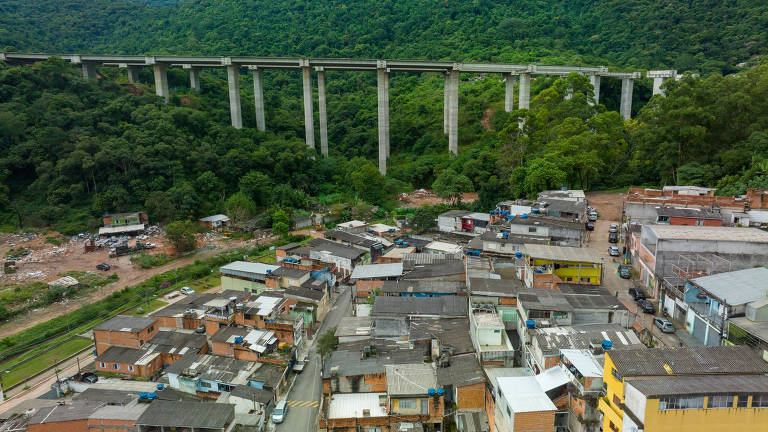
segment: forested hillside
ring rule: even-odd
[[[101,67],[99,80],[84,80],[76,67],[55,59],[32,66],[0,65],[0,228],[53,225],[62,232],[73,233],[94,227],[101,213],[146,207],[154,221],[170,222],[225,211],[245,218],[263,213],[258,222],[267,227],[275,210],[302,211],[321,203],[345,211],[364,211],[367,203],[391,210],[396,192],[432,186],[448,197],[464,189],[479,192],[476,209],[487,210],[501,199],[534,195],[539,190],[552,187],[607,188],[641,184],[693,183],[719,187],[721,193],[742,193],[746,187],[768,187],[768,65],[737,67],[739,62],[757,63],[766,46],[768,4],[755,1],[633,1],[518,1],[367,1],[143,1],[69,0],[28,2],[9,0],[0,3],[0,44],[18,51],[387,57],[529,62],[604,64],[617,68],[675,68],[699,72],[704,78],[667,83],[667,97],[650,97],[650,81],[635,82],[634,120],[623,121],[616,112],[620,82],[604,78],[599,105],[593,105],[590,81],[576,74],[561,79],[540,77],[533,81],[531,110],[503,111],[504,86],[497,76],[461,75],[459,157],[449,155],[443,129],[443,79],[435,74],[393,74],[391,80],[391,156],[387,177],[380,176],[374,163],[377,152],[375,75],[363,72],[329,72],[327,78],[330,158],[322,158],[304,144],[300,76],[294,71],[268,71],[265,86],[267,133],[256,131],[250,83],[243,74],[242,87],[244,130],[230,128],[225,78],[219,70],[202,73],[202,93],[190,92],[187,72],[177,69],[168,71],[172,97],[167,105],[154,95],[152,70],[142,69],[139,84],[128,84],[123,70]]]

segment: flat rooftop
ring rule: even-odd
[[[709,241],[723,241],[753,243],[768,243],[768,232],[755,228],[695,226],[659,225],[646,225],[645,228],[654,232],[657,238],[661,239],[665,239]]]
[[[381,404],[381,399],[386,400],[387,393],[339,393],[332,395],[329,403],[328,414],[328,419],[339,419],[373,417],[385,417],[389,415]]]
[[[120,331],[125,332],[137,332],[146,328],[155,323],[157,320],[151,317],[138,317],[123,315],[118,315],[95,327],[94,330]]]
[[[525,244],[524,246],[526,255],[531,258],[558,261],[566,261],[596,263],[602,264],[604,260],[603,256],[591,248],[564,247],[533,244]]]

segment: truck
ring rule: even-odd
[[[112,258],[131,254],[145,249],[144,245],[140,242],[137,241],[135,247],[129,247],[127,243],[120,244],[115,246],[110,249],[109,257]]]

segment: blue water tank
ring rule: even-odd
[[[439,389],[437,389],[437,393],[440,397],[441,396],[445,394],[445,390],[441,388]]]
[[[428,391],[428,395],[430,396],[434,396],[436,393],[436,389],[432,388],[429,388]]]
[[[153,393],[149,393],[148,398],[151,400],[153,400],[157,398],[157,393],[155,392],[151,392]]]
[[[234,340],[234,341],[236,344],[240,344],[243,343],[243,337],[241,336],[236,336]]]
[[[504,232],[503,234],[502,232],[502,235],[504,239],[508,239],[509,238],[509,234],[508,232]]]
[[[562,188],[561,186],[561,190],[565,191],[569,189],[567,187],[563,186]]]
[[[523,214],[522,213],[521,218],[525,219],[529,216],[527,214]]]
[[[602,345],[603,350],[607,351],[611,349],[613,344],[610,340],[603,340],[601,345]]]
[[[529,329],[534,329],[536,324],[534,320],[526,320],[526,327]]]
[[[266,274],[271,274],[271,270],[269,269],[267,269],[266,272]]]
[[[156,385],[156,387],[158,391],[163,391],[164,389],[164,384],[160,383]]]
[[[139,395],[139,399],[146,400],[148,397],[149,393],[147,392],[140,392]]]
[[[515,255],[515,257],[519,259],[520,258],[522,258],[523,254],[520,252],[516,252]]]
[[[530,211],[534,214],[538,214],[539,213],[539,209],[533,209]]]

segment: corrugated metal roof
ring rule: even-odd
[[[266,274],[279,268],[279,266],[260,263],[254,263],[243,261],[236,261],[221,267],[219,271],[223,274],[252,278],[256,278],[257,277],[262,279]]]
[[[768,363],[759,358],[752,349],[746,346],[718,346],[711,347],[657,348],[652,349],[612,350],[606,353],[611,359],[620,373],[626,377],[641,376],[697,375],[750,374],[759,375],[768,373]]]
[[[688,395],[698,394],[749,393],[768,393],[768,376],[752,376],[732,375],[734,376],[678,377],[647,378],[641,379],[627,380],[626,384],[634,387],[642,393],[650,397],[657,396],[683,394]]]
[[[215,222],[220,221],[225,222],[231,220],[226,215],[222,214],[217,214],[211,216],[205,217],[200,219],[200,221],[211,222]]]
[[[564,247],[533,244],[524,244],[526,255],[532,258],[540,259],[566,261],[573,261],[595,263],[603,263],[604,257],[591,248]]]
[[[660,225],[644,225],[643,229],[647,229],[653,231],[658,239],[673,239],[688,240],[711,241],[724,241],[754,243],[768,243],[768,232],[755,228],[696,226]]]
[[[430,364],[420,364],[385,365],[387,388],[387,393],[391,396],[407,396],[411,395],[418,396],[428,394],[428,389],[437,389],[437,376],[436,371]]]
[[[443,317],[466,317],[468,309],[466,296],[417,297],[377,296],[374,301],[373,312],[373,316],[396,316],[419,315]]]
[[[708,293],[730,305],[739,305],[759,300],[768,296],[768,268],[764,267],[757,267],[748,269],[711,275],[692,279],[690,282]]]
[[[154,318],[148,317],[138,317],[123,315],[118,315],[95,327],[94,330],[124,331],[129,332],[137,332],[146,328],[158,321]]]
[[[566,358],[584,377],[603,377],[603,369],[594,357],[589,350],[567,349],[559,350],[565,359]]]
[[[387,277],[400,277],[403,273],[403,265],[402,261],[401,262],[396,263],[361,265],[355,267],[350,277],[352,279],[367,279]]]
[[[136,420],[136,425],[147,426],[178,427],[208,429],[225,429],[234,419],[234,411],[235,405],[210,402],[174,401],[156,400],[151,402],[145,412]]]
[[[499,387],[500,391],[514,413],[545,411],[556,411],[557,409],[550,399],[546,394],[535,377],[502,377],[498,378]]]

